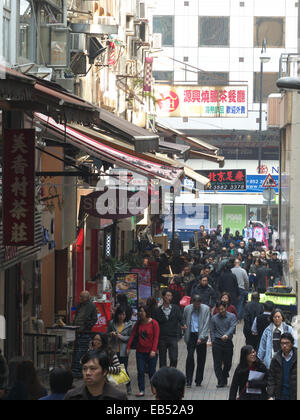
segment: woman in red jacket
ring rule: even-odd
[[[138,309],[138,321],[133,328],[127,348],[127,353],[129,357],[132,342],[135,338],[137,339],[136,346],[136,356],[138,376],[138,382],[139,392],[135,397],[143,397],[145,394],[145,375],[146,367],[149,367],[149,376],[150,380],[156,371],[157,357],[157,350],[160,331],[158,323],[152,318],[148,308],[142,305]]]
[[[238,320],[238,315],[237,310],[235,306],[231,304],[231,297],[229,293],[227,292],[223,292],[221,295],[220,299],[221,301],[226,303],[227,307],[227,309],[226,307],[227,312],[233,313],[236,317]],[[213,315],[216,315],[218,312],[216,307],[215,306],[213,313]]]

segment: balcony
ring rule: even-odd
[[[279,78],[286,77],[300,77],[300,54],[298,53],[283,53],[285,54],[281,54],[280,61],[279,74]]]

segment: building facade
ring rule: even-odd
[[[226,158],[226,169],[246,169],[249,177],[254,177],[260,173],[266,175],[279,175],[271,172],[273,167],[278,168],[280,149],[280,134],[278,128],[267,125],[267,100],[269,95],[277,92],[276,82],[279,76],[279,69],[282,54],[297,53],[298,4],[293,1],[266,1],[210,0],[171,1],[161,0],[151,12],[153,37],[158,39],[162,51],[156,53],[153,66],[153,73],[158,93],[162,84],[199,91],[211,89],[215,91],[228,91],[236,86],[247,87],[247,112],[238,119],[233,114],[223,118],[221,112],[213,116],[197,117],[183,113],[181,117],[171,113],[167,117],[157,110],[156,121],[185,133],[190,136],[197,137],[220,148],[220,153]],[[249,197],[222,193],[216,193],[220,202],[228,203],[232,205],[240,205],[244,197],[248,212],[254,210],[255,218],[265,222],[268,209],[261,192],[257,194],[252,191]],[[186,163],[196,169],[217,169],[217,165],[199,161],[194,157]],[[261,53],[264,40],[269,61],[262,66],[262,92],[260,88],[261,66]],[[278,228],[278,206],[272,202],[272,224]],[[262,93],[262,116],[260,128],[260,103]],[[186,195],[181,201],[193,200],[191,195]],[[213,202],[211,197],[205,197],[205,203]],[[260,146],[263,151],[259,161],[259,150]],[[223,220],[219,211],[219,224]],[[192,101],[198,102],[199,94]],[[257,205],[250,205],[256,201]]]

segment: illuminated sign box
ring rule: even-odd
[[[200,86],[183,86],[155,85],[154,91],[154,95],[157,101],[156,108],[157,117],[194,117],[217,118],[248,118],[248,86],[213,86],[208,87]]]

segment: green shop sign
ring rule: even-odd
[[[226,228],[230,228],[230,232],[234,234],[237,229],[242,234],[244,227],[245,229],[246,223],[246,206],[244,205],[223,205],[222,211],[223,213],[223,219],[222,223],[224,233]]]

